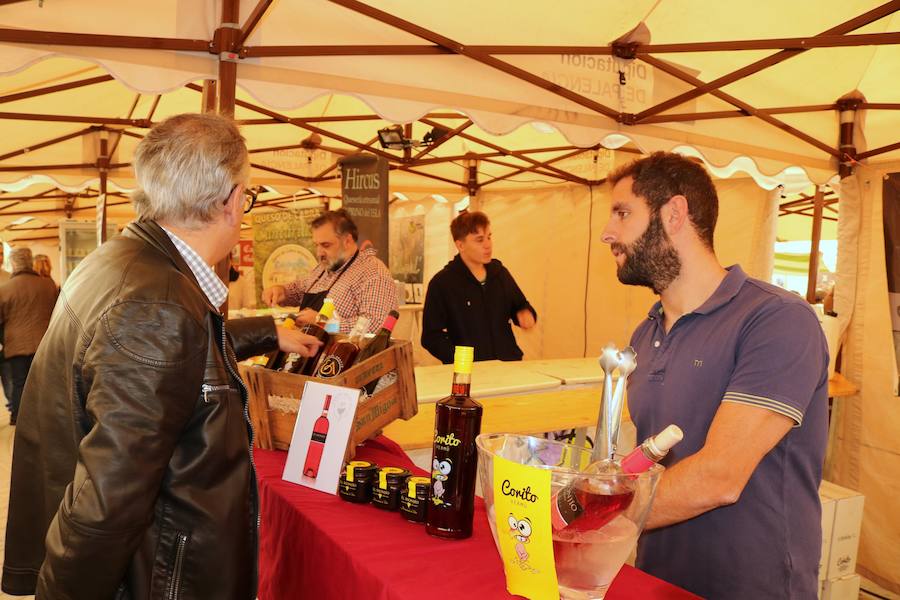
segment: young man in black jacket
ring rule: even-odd
[[[422,344],[429,352],[445,364],[453,362],[454,346],[466,345],[475,347],[475,360],[521,360],[523,353],[517,345],[509,321],[526,330],[535,326],[537,315],[509,272],[500,261],[492,258],[492,242],[489,218],[483,212],[464,212],[452,221],[450,228],[459,254],[430,280],[424,306]]]

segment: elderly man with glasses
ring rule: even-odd
[[[250,162],[244,141],[232,121],[213,115],[188,114],[172,117],[154,127],[135,150],[134,168],[141,191],[132,199],[139,219],[84,260],[66,282],[48,330],[36,354],[22,400],[15,444],[2,590],[48,598],[255,598],[257,577],[258,499],[252,460],[252,429],[247,417],[247,392],[238,374],[236,360],[280,348],[307,356],[316,350],[319,342],[298,332],[275,327],[271,317],[225,321],[219,311],[228,291],[211,266],[226,258],[239,238],[242,214],[253,205],[246,186]]]

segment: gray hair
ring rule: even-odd
[[[13,274],[25,270],[33,270],[33,260],[31,248],[14,248],[10,253],[10,261]]]
[[[232,120],[213,114],[181,114],[169,118],[153,127],[139,144],[135,152],[133,164],[140,189],[131,198],[139,218],[167,222],[187,228],[197,228],[214,220],[234,186],[247,181],[249,173],[249,159],[245,141]]]

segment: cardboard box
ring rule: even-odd
[[[860,592],[860,575],[853,574],[849,576],[836,579],[827,580],[823,582],[820,596],[821,600],[858,600]]]
[[[864,508],[864,496],[858,492],[842,487],[827,481],[823,481],[820,487],[820,498],[834,501],[834,517],[831,535],[831,545],[824,579],[833,580],[853,575],[856,567],[858,547]]]
[[[820,494],[820,498],[822,510],[821,520],[822,534],[822,547],[819,564],[818,577],[820,582],[826,579],[829,563],[832,537],[836,505],[836,501]]]

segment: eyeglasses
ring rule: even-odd
[[[245,187],[243,190],[244,195],[243,208],[243,213],[246,214],[250,212],[254,206],[258,195],[257,191],[253,188],[249,187]],[[241,184],[236,184],[232,189],[225,201],[227,203],[228,200],[234,192],[235,188]]]
[[[253,188],[248,187],[244,189],[244,194],[245,198],[244,201],[243,210],[244,214],[249,213],[253,208],[256,202],[257,198],[257,191]]]

